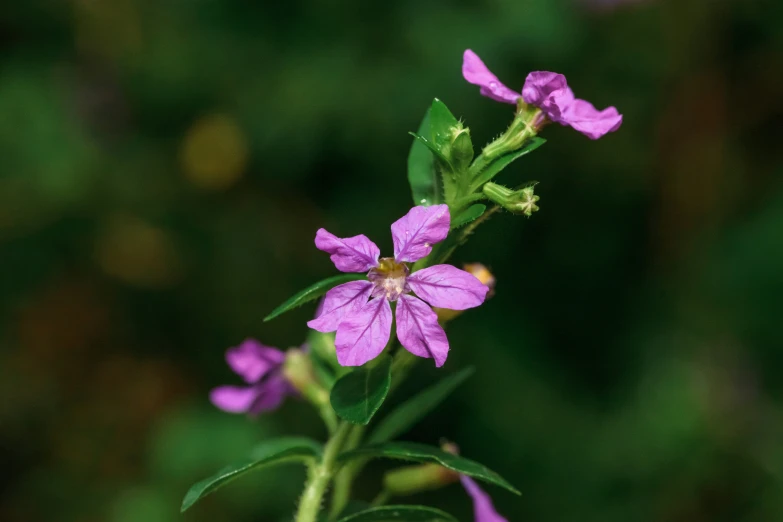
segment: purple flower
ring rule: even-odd
[[[231,369],[244,379],[248,386],[221,386],[211,390],[210,399],[214,405],[222,410],[233,413],[248,413],[252,415],[276,409],[287,395],[297,393],[282,374],[282,366],[285,360],[285,353],[276,348],[266,346],[253,339],[247,339],[238,346],[226,351],[226,360]]]
[[[472,499],[474,506],[474,522],[508,522],[507,519],[498,514],[489,495],[481,489],[475,481],[468,477],[463,475],[460,479],[463,486]]]
[[[434,245],[447,237],[451,218],[446,204],[428,207],[416,206],[391,226],[394,248],[394,258],[380,258],[379,248],[363,234],[348,238],[338,238],[324,229],[318,230],[315,240],[317,248],[328,253],[338,270],[345,272],[367,272],[367,280],[349,282],[336,287],[327,292],[316,318],[308,322],[308,326],[320,332],[337,331],[335,343],[338,361],[343,366],[359,366],[379,355],[389,341],[392,322],[391,302],[396,302],[396,332],[401,345],[414,355],[426,358],[433,358],[437,367],[444,365],[449,349],[448,340],[431,306],[456,310],[462,310],[478,306],[484,301],[489,288],[469,273],[446,264],[432,266],[410,274],[408,265],[428,255]],[[419,297],[410,295],[411,290]]]
[[[597,139],[610,132],[616,131],[622,123],[622,117],[614,106],[600,111],[587,101],[575,98],[572,90],[568,87],[565,77],[561,74],[543,71],[531,72],[527,77],[521,93],[516,92],[502,84],[475,53],[469,49],[464,52],[462,69],[464,78],[470,83],[480,86],[480,93],[494,100],[515,105],[520,97],[528,104],[539,108],[552,121],[571,127],[592,139]]]

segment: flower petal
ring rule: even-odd
[[[272,375],[260,385],[258,387],[258,392],[256,398],[250,407],[248,411],[252,416],[262,412],[275,410],[279,407],[287,395],[295,393],[294,388],[280,372]]]
[[[592,104],[584,100],[576,99],[569,105],[557,121],[562,124],[570,126],[585,135],[592,139],[597,139],[610,132],[616,131],[621,126],[623,118],[616,108],[612,106],[599,112]]]
[[[463,310],[478,306],[483,303],[489,290],[488,286],[482,283],[474,275],[450,265],[441,264],[426,268],[415,272],[407,278],[407,283],[416,295],[431,305],[436,307],[457,310]]]
[[[508,522],[506,518],[502,517],[495,509],[490,496],[480,488],[476,482],[467,476],[461,476],[460,479],[463,486],[473,501],[474,507],[474,522]]]
[[[380,252],[378,247],[364,235],[359,235],[347,238],[339,238],[322,228],[317,231],[315,242],[317,248],[330,254],[330,258],[338,270],[345,272],[366,272],[377,265]]]
[[[497,101],[506,103],[515,104],[520,97],[520,93],[514,91],[501,83],[495,75],[491,73],[483,62],[472,50],[469,49],[464,52],[463,59],[462,73],[466,81],[481,87],[480,92],[482,95]]]
[[[309,327],[320,332],[331,332],[336,330],[345,316],[354,314],[368,301],[374,285],[368,281],[353,281],[335,287],[327,292],[319,308],[319,312],[316,318],[306,323]]]
[[[283,362],[285,358],[285,354],[277,348],[266,346],[253,339],[247,339],[238,346],[229,349],[226,353],[226,361],[230,368],[244,379],[248,383],[252,383],[256,382],[268,372],[273,369],[279,367]]]
[[[428,255],[432,249],[432,245],[441,241],[447,237],[450,226],[450,217],[448,205],[442,204],[427,207],[421,206],[414,207],[404,216],[391,225],[394,247],[394,257],[397,262],[414,262]]]
[[[390,337],[392,317],[391,307],[386,299],[378,298],[369,301],[355,313],[345,317],[338,327],[335,342],[336,351],[339,364],[343,366],[360,366],[368,361],[373,359],[382,352]]]
[[[258,397],[260,389],[256,386],[245,387],[229,386],[221,386],[213,389],[210,393],[210,401],[218,408],[224,411],[232,413],[245,413],[249,411],[251,407]]]
[[[449,349],[448,341],[444,330],[438,323],[437,314],[426,304],[418,298],[408,295],[401,295],[397,301],[396,314],[396,325],[398,338],[403,347],[411,353],[417,356],[427,358],[433,358],[437,367],[441,367],[445,363]]]
[[[553,94],[556,95],[568,88],[566,78],[561,74],[545,71],[535,71],[528,74],[522,90],[522,96],[525,102],[532,105],[543,108],[542,106],[548,101]]]

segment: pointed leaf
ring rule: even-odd
[[[408,158],[408,178],[412,193],[414,204],[427,206],[443,202],[433,156],[428,147],[417,138],[412,144]],[[422,121],[416,136],[430,136],[430,110],[429,107]]]
[[[438,406],[445,399],[475,371],[471,366],[441,380],[434,385],[425,389],[410,399],[401,404],[381,421],[372,433],[368,440],[369,444],[384,442],[395,438],[405,432],[412,427]]]
[[[437,509],[424,506],[402,505],[394,505],[371,508],[341,519],[337,522],[457,522],[457,519],[447,513]]]
[[[232,481],[250,472],[264,467],[297,461],[304,462],[320,457],[322,447],[314,441],[301,437],[287,437],[264,442],[253,449],[249,458],[243,462],[228,466],[222,469],[217,473],[191,486],[184,498],[181,507],[182,513],[199,500]]]
[[[452,129],[459,125],[458,121],[444,103],[435,97],[431,106],[430,113],[430,132],[431,140],[440,151],[444,148],[450,146],[452,137]]]
[[[274,309],[274,310],[262,320],[266,322],[279,316],[299,306],[323,296],[327,291],[336,286],[348,282],[366,278],[366,274],[343,274],[322,280],[299,292]]]
[[[546,140],[536,136],[531,139],[526,145],[519,150],[495,159],[480,172],[472,173],[475,179],[472,183],[472,189],[475,190],[482,186],[485,183],[492,180],[497,174],[509,165],[515,160],[535,150],[546,142]]]
[[[419,142],[425,146],[428,150],[444,163],[449,164],[449,161],[434,144],[426,138],[416,133],[410,132],[408,133],[415,138]]]
[[[465,475],[497,485],[519,495],[519,491],[499,475],[480,464],[466,458],[448,453],[438,448],[417,443],[403,442],[388,442],[388,443],[369,445],[341,454],[338,459],[343,462],[356,458],[387,458],[426,463],[438,464],[461,474]]]
[[[330,397],[332,407],[339,417],[354,424],[366,425],[381,406],[387,395],[391,384],[391,357],[384,354],[375,361],[341,377],[333,386]]]
[[[486,205],[482,204],[474,204],[469,207],[458,214],[456,218],[452,221],[451,226],[452,230],[456,229],[469,223],[480,217],[486,211]]]
[[[430,109],[430,141],[440,153],[442,157],[451,158],[451,150],[452,130],[460,124],[443,102],[435,97]],[[457,175],[451,162],[442,160],[439,156],[440,161],[436,161],[436,165],[441,176],[441,181],[443,189],[443,196],[446,203],[452,203],[456,196],[457,192]]]

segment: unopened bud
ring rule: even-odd
[[[395,496],[404,496],[441,488],[459,480],[459,474],[453,471],[436,464],[423,464],[425,465],[410,466],[396,469],[385,474],[383,482],[385,490]]]
[[[486,298],[493,297],[496,281],[494,276],[482,263],[468,263],[463,265],[463,269],[477,278],[482,283],[489,287],[489,291]],[[443,308],[433,307],[438,317],[439,322],[443,323],[452,320],[464,312],[461,310],[455,310]]]
[[[540,198],[534,194],[534,189],[535,183],[520,190],[513,190],[491,182],[487,182],[482,189],[486,197],[512,213],[523,214],[529,217],[535,212],[540,209],[536,204]]]
[[[461,123],[457,123],[459,124],[451,129],[452,135],[450,151],[451,160],[457,172],[463,172],[469,167],[474,155],[473,147],[469,129],[463,127]]]

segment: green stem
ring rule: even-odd
[[[295,518],[295,522],[315,522],[323,501],[323,497],[337,468],[336,463],[337,457],[341,452],[346,439],[351,433],[353,426],[343,420],[326,444],[322,460],[310,468],[305,486]]]
[[[334,487],[329,515],[329,520],[336,520],[349,501],[353,479],[358,472],[355,460],[342,468],[335,477],[334,483]],[[347,451],[354,449],[359,445],[366,429],[364,426],[355,426],[349,436],[344,449]]]
[[[338,423],[337,418],[331,405],[329,402],[328,402],[319,408],[319,413],[330,435],[334,435],[338,427]]]
[[[372,507],[376,507],[381,506],[385,504],[390,500],[392,496],[389,491],[384,489],[372,500],[371,505]]]

